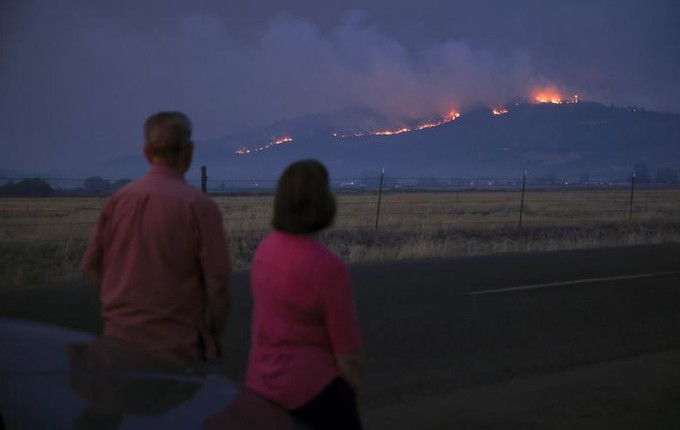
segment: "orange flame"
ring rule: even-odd
[[[536,103],[542,103],[565,104],[577,103],[579,102],[579,98],[578,94],[574,94],[571,98],[563,98],[561,92],[557,88],[553,86],[549,86],[533,91],[532,95],[533,99]]]
[[[396,129],[389,129],[370,132],[357,132],[348,134],[344,134],[337,132],[332,133],[332,136],[341,138],[352,137],[361,137],[366,135],[383,136],[395,135],[409,132],[431,128],[439,126],[457,119],[460,115],[460,113],[456,111],[452,111],[440,120],[430,121],[419,124],[413,127],[403,127]]]
[[[445,120],[441,123],[443,124],[444,123],[450,122],[460,117],[460,113],[456,111],[452,111],[448,113],[448,115],[443,119]]]
[[[436,127],[452,121],[456,119],[460,116],[460,113],[456,111],[450,111],[441,121],[432,121],[421,124],[415,127],[415,130],[419,130]]]
[[[419,125],[415,127],[415,130],[421,130],[436,127],[442,124],[442,122],[440,121],[431,121]]]
[[[392,130],[387,130],[377,131],[370,134],[375,135],[381,135],[379,136],[388,135],[393,135],[409,132],[412,130],[409,128],[405,127],[400,129]]]
[[[263,146],[251,148],[240,147],[235,150],[235,154],[242,155],[249,154],[249,153],[262,151],[270,148],[274,146],[284,144],[293,141],[292,137],[288,136],[282,136],[284,137],[277,138],[272,140]]]
[[[560,104],[564,103],[561,93],[556,87],[552,86],[549,86],[537,89],[532,92],[532,96],[533,100],[537,103],[547,103]]]

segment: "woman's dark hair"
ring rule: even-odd
[[[295,162],[286,168],[279,179],[274,201],[274,213],[272,225],[276,230],[294,234],[308,234],[320,231],[331,225],[335,217],[336,211],[335,199],[330,189],[328,172],[324,165],[316,160],[311,159]]]

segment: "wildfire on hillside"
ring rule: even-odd
[[[460,113],[456,111],[451,111],[444,117],[438,120],[429,121],[410,127],[402,127],[395,129],[388,129],[369,132],[359,132],[344,134],[336,132],[331,135],[334,137],[344,138],[347,137],[360,137],[368,135],[377,136],[387,136],[400,134],[415,131],[436,127],[452,121],[456,119],[460,116]]]
[[[451,110],[448,114],[439,118],[440,119],[426,121],[412,126],[402,126],[398,128],[372,131],[358,131],[346,133],[336,132],[332,133],[332,137],[337,138],[362,137],[365,136],[389,136],[432,128],[440,126],[455,120],[460,117],[460,113],[455,110]],[[571,98],[567,99],[563,98],[561,93],[554,85],[535,89],[531,94],[531,100],[536,103],[550,103],[554,104],[573,103],[578,103],[579,96],[575,95]],[[235,153],[239,155],[243,155],[266,150],[278,145],[286,144],[293,141],[292,136],[286,135],[272,140],[263,146],[246,148],[245,147],[236,148]],[[497,107],[490,110],[494,116],[499,116],[507,114],[509,110],[503,107]]]
[[[244,148],[246,147],[237,148],[234,152],[239,155],[244,155],[249,153],[262,151],[273,147],[273,146],[285,144],[293,141],[292,137],[288,136],[284,136],[272,140],[263,146],[251,148]]]

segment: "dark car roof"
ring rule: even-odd
[[[168,429],[219,428],[238,429],[277,428],[286,429],[303,428],[293,422],[285,411],[250,391],[240,387],[217,372],[201,367],[188,367],[151,355],[136,347],[117,340],[96,337],[79,331],[16,319],[0,319],[0,405],[5,429],[23,428],[68,429],[96,429],[100,428],[135,429],[163,428]]]

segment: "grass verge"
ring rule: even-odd
[[[521,230],[506,227],[477,229],[461,228],[398,230],[350,229],[334,228],[323,233],[319,238],[348,263],[481,255],[514,252],[546,251],[600,247],[608,247],[669,242],[680,242],[680,223],[655,221],[626,225],[611,223],[577,226],[558,226],[528,227]],[[0,287],[4,288],[55,282],[67,282],[81,279],[78,266],[86,245],[86,239],[73,239],[61,241],[6,244],[0,245]],[[235,270],[247,269],[259,240],[267,233],[263,231],[233,232],[230,236],[233,266]]]

